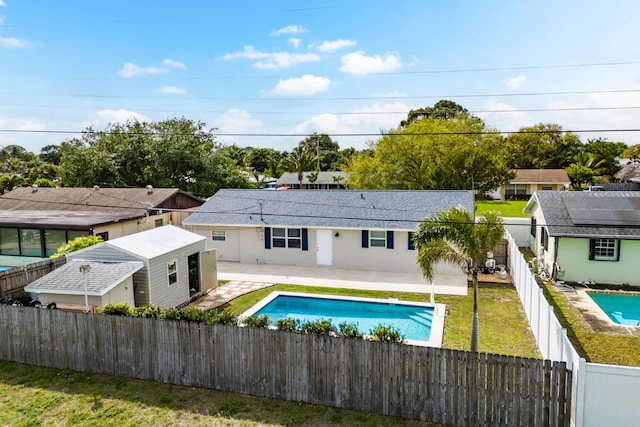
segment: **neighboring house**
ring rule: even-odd
[[[640,258],[640,192],[562,192],[540,191],[534,194],[525,207],[525,211],[530,213],[530,247],[537,256],[539,264],[556,279],[571,282],[591,282],[620,285],[625,284],[640,286],[640,275],[638,275],[638,262]]]
[[[296,172],[285,172],[276,182],[276,187],[288,187],[291,189],[346,189],[349,176],[349,174],[341,171],[322,171],[318,172],[318,176],[316,182],[311,182],[308,177],[314,171],[303,172],[302,187]]]
[[[569,177],[564,169],[521,169],[515,170],[516,174],[515,178],[510,181],[510,183],[499,187],[493,195],[491,196],[496,199],[507,200],[527,200],[537,191],[562,191],[568,189],[571,183]]]
[[[203,292],[217,286],[217,272],[215,251],[206,251],[205,239],[201,236],[171,225],[156,228],[110,240],[66,255],[69,262],[81,261],[92,262],[141,262],[143,265],[141,269],[133,274],[134,302],[136,306],[150,304],[166,307],[174,307],[186,302],[194,293]]]
[[[630,161],[612,176],[617,181],[623,182],[640,183],[640,161]]]
[[[112,262],[96,261],[73,260],[26,286],[24,291],[33,294],[35,299],[46,305],[54,302],[58,305],[67,304],[84,307],[86,294],[89,307],[102,307],[110,303],[126,303],[131,306],[135,305],[133,275],[145,266],[139,261]]]
[[[438,212],[461,205],[473,213],[474,201],[472,191],[358,191],[354,190],[334,191],[301,190],[277,191],[224,189],[219,191],[184,221],[184,227],[207,238],[207,247],[217,249],[218,260],[254,264],[271,264],[333,267],[337,268],[397,272],[419,272],[411,234],[421,221]],[[441,266],[440,273],[462,274],[458,266]]]
[[[98,188],[40,188],[35,186],[19,188],[0,196],[0,256],[45,258],[55,253],[58,247],[78,236],[94,235],[101,236],[105,241],[111,239],[168,224],[181,225],[182,220],[189,214],[183,210],[198,207],[205,201],[181,190],[169,188]]]

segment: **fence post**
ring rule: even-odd
[[[547,308],[548,315],[547,322],[547,342],[546,355],[543,355],[543,357],[550,358],[551,340],[551,331],[553,320],[554,314],[554,310],[553,308],[550,304]]]
[[[586,382],[586,361],[583,357],[578,359],[577,367],[575,363],[572,366],[573,371],[572,376],[573,381],[572,388],[572,402],[570,410],[571,413],[572,427],[583,427],[584,423],[585,394]]]

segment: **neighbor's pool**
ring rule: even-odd
[[[621,325],[634,326],[640,326],[640,294],[618,294],[600,293],[588,292],[589,296],[613,322]]]
[[[440,304],[410,303],[406,302],[363,298],[280,292],[274,292],[241,316],[246,317],[253,315],[268,315],[273,325],[277,320],[289,317],[298,319],[303,322],[309,320],[330,319],[332,324],[336,326],[343,322],[357,324],[358,330],[366,335],[379,324],[392,325],[404,335],[407,341],[418,344],[433,346],[441,346],[444,321],[444,305]]]
[[[0,272],[2,272],[13,268],[12,266],[0,266]]]

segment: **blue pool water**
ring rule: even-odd
[[[615,323],[623,325],[640,326],[640,295],[632,294],[621,295],[616,294],[594,293],[587,293],[591,298],[607,315]]]
[[[8,270],[14,267],[8,266],[0,266],[0,272]]]
[[[343,322],[357,324],[358,331],[369,336],[369,331],[380,324],[391,325],[409,340],[428,341],[430,337],[434,310],[432,306],[409,305],[384,302],[376,302],[303,296],[278,295],[270,302],[254,314],[259,315],[268,315],[271,322],[275,324],[277,320],[289,317],[305,321],[313,321],[321,319],[330,319],[332,324],[336,326]]]

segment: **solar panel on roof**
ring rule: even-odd
[[[607,226],[640,226],[640,199],[613,196],[611,197],[563,197],[562,200],[574,225]]]

